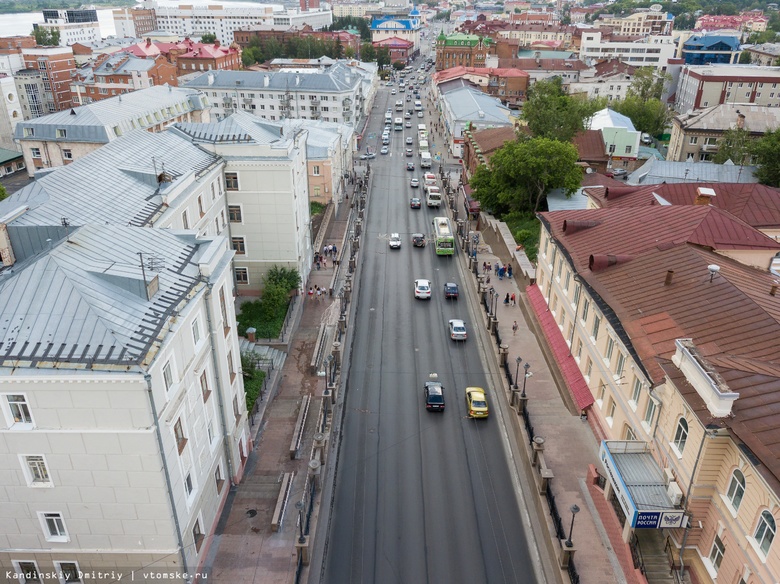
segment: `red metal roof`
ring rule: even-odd
[[[572,355],[568,346],[556,323],[538,286],[534,284],[525,289],[531,306],[539,322],[572,397],[580,410],[584,410],[594,403],[594,399],[576,361]]]

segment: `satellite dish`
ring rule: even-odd
[[[653,12],[660,12],[663,10],[663,6],[660,4],[654,4],[650,6],[650,11]]]

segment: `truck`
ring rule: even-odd
[[[422,152],[421,155],[420,167],[424,169],[425,168],[431,168],[432,164],[432,160],[431,156],[429,152]]]

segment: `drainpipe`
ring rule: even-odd
[[[181,530],[172,490],[172,486],[168,464],[163,445],[159,423],[158,414],[156,408],[152,391],[151,378],[151,374],[145,373],[143,378],[146,382],[148,396],[154,420],[155,431],[164,472],[169,501],[173,514],[177,539],[180,551],[183,573],[188,574],[186,555]]]
[[[233,479],[234,475],[232,461],[230,454],[229,443],[229,437],[225,415],[221,378],[219,374],[220,369],[217,358],[215,344],[213,341],[214,335],[211,301],[213,297],[213,283],[206,282],[207,286],[206,299],[206,308],[208,329],[212,338],[210,345],[211,350],[212,364],[215,373],[214,378],[215,378],[218,407],[223,430],[223,447],[231,483],[231,486],[235,485]]]

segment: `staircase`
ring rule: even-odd
[[[286,353],[268,346],[250,342],[245,337],[239,337],[239,348],[241,353],[250,352],[255,352],[258,356],[258,364],[260,369],[281,369],[287,357]]]
[[[633,555],[640,557],[644,568],[644,574],[648,584],[690,584],[689,574],[685,572],[681,580],[679,576],[679,560],[676,556],[677,550],[671,545],[671,551],[666,548],[667,541],[663,531],[654,529],[639,529],[634,532],[636,538],[632,543],[632,550],[636,547],[639,551]],[[670,553],[674,555],[674,564],[677,569],[673,570],[670,564],[671,560]]]

